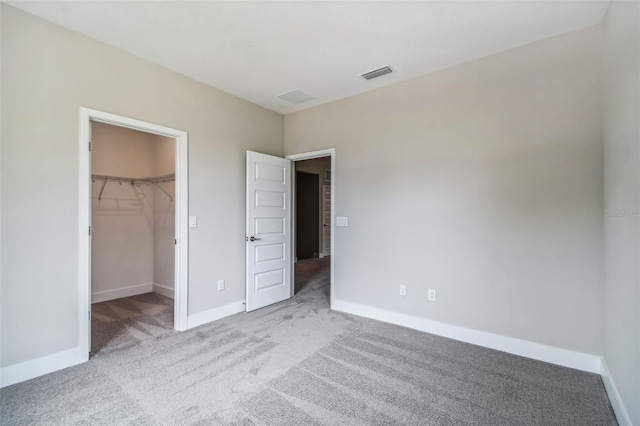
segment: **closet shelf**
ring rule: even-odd
[[[166,174],[166,175],[144,178],[135,178],[114,176],[104,175],[92,175],[92,179],[95,183],[96,180],[104,180],[98,199],[101,200],[106,184],[109,181],[122,183],[123,182],[128,182],[132,185],[139,185],[149,183],[153,184],[169,197],[172,202],[174,198],[168,193],[158,184],[164,182],[175,180],[175,174]]]

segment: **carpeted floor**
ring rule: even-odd
[[[177,332],[173,328],[174,300],[156,293],[147,293],[139,295],[92,304],[91,333],[91,355],[94,356],[101,352],[116,350],[131,346],[139,345],[141,340],[146,340]]]
[[[181,333],[173,332],[105,346],[87,363],[0,390],[0,425],[72,425],[76,424],[135,425],[510,425],[616,425],[615,419],[599,376],[561,367],[329,310],[328,295],[328,259],[302,261],[297,264],[299,291],[293,299],[247,314],[243,313]]]

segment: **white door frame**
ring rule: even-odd
[[[89,149],[91,138],[91,121],[99,122],[159,135],[176,139],[176,172],[175,195],[176,240],[174,290],[174,329],[182,331],[187,329],[188,277],[188,136],[187,132],[92,109],[80,107],[79,154],[79,269],[78,282],[79,304],[79,338],[82,361],[89,360],[89,345],[91,290],[90,263],[91,265],[89,226],[91,226],[91,157]]]
[[[293,162],[318,158],[327,157],[331,157],[331,204],[332,208],[331,213],[331,245],[330,268],[330,308],[333,308],[335,296],[335,260],[336,256],[335,245],[335,212],[337,211],[335,201],[336,174],[335,169],[336,151],[334,147],[326,149],[296,154],[288,155],[284,157],[293,161]],[[295,254],[293,251],[294,244],[292,244],[291,261],[291,269],[292,297],[295,287]],[[295,241],[295,215],[292,214],[291,229],[292,240]],[[295,194],[295,163],[292,168],[292,181],[294,184],[292,188],[292,194]]]

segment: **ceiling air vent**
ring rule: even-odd
[[[391,73],[394,71],[388,66],[384,66],[384,67],[377,69],[361,74],[361,78],[362,77],[367,80],[371,80]]]
[[[286,101],[293,104],[299,104],[309,100],[313,98],[305,93],[301,91],[296,89],[282,94],[277,96],[277,97]]]

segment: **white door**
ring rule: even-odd
[[[322,198],[322,216],[323,229],[322,233],[323,237],[323,247],[322,251],[324,256],[331,256],[331,185],[323,185]]]
[[[247,151],[247,165],[246,256],[246,312],[250,311],[290,298],[292,293],[291,280],[291,246],[292,242],[290,225],[291,217],[291,161],[283,158]]]

